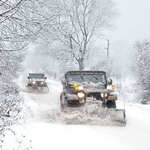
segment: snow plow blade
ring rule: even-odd
[[[94,106],[94,109],[95,107],[94,105],[90,107],[90,109],[88,106],[88,110],[86,107],[77,107],[79,108],[71,107],[67,107],[67,109],[62,110],[58,111],[54,111],[48,115],[49,121],[55,123],[71,124],[76,125],[74,124],[90,125],[107,126],[120,126],[125,127],[126,125],[126,118],[125,109],[111,109],[99,107],[93,110],[92,107]]]
[[[105,119],[106,118],[113,122],[115,122],[119,125],[121,125],[125,126],[126,124],[126,116],[125,109],[106,109],[104,110],[103,110],[99,112],[98,111],[98,115],[97,113],[98,117],[102,118],[100,119]]]

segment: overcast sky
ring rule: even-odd
[[[127,73],[131,67],[132,59],[132,55],[131,55],[133,47],[133,45],[137,40],[141,40],[142,41],[146,39],[150,40],[150,0],[115,0],[116,4],[116,8],[117,7],[120,14],[118,18],[115,23],[117,30],[107,32],[108,36],[107,38],[110,41],[109,56],[112,60],[113,59],[115,67],[119,69],[123,69],[125,73]],[[104,47],[107,47],[107,43],[106,38],[103,39],[104,45]]]
[[[111,39],[113,40],[117,40],[117,39],[126,41],[128,43],[134,43],[134,41],[139,40],[146,39],[150,39],[150,0],[114,0],[116,1],[116,5],[120,13],[120,17],[118,18],[116,22],[117,29],[118,30],[111,33]]]

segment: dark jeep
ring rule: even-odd
[[[48,86],[45,80],[48,78],[42,73],[29,73],[28,80],[29,78],[29,81],[26,87],[28,90],[28,91],[33,92],[31,91],[43,92],[47,92],[48,94],[49,90]]]
[[[112,80],[107,81],[106,74],[106,72],[102,71],[69,71],[64,75],[64,79],[62,79],[63,91],[61,92],[60,99],[61,108],[68,107],[72,104],[85,104],[86,102],[87,97],[92,97],[96,99],[97,100],[102,101],[102,105],[103,107],[112,108],[116,108],[116,104],[117,96],[114,91],[115,87],[116,86],[112,85]]]

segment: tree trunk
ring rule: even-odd
[[[85,59],[82,58],[80,58],[77,60],[79,65],[79,70],[83,70],[84,68],[83,60]]]

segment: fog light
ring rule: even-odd
[[[107,96],[107,93],[101,93],[101,97],[104,98],[108,97]]]
[[[78,84],[76,83],[74,83],[74,88],[76,91],[79,90]]]

